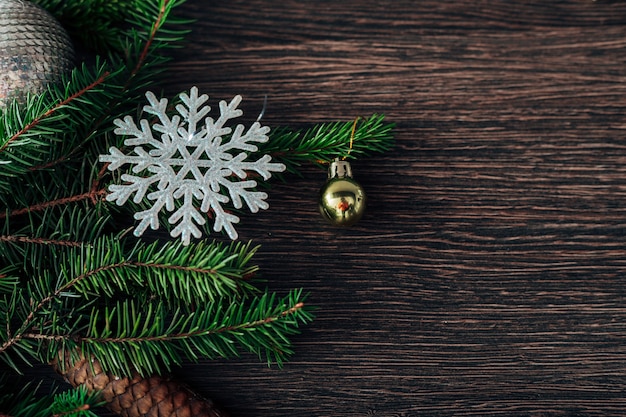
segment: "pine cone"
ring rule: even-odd
[[[71,354],[67,351],[63,358],[65,362],[62,367],[57,360],[52,363],[53,368],[65,378],[73,386],[83,385],[90,390],[101,390],[102,397],[107,403],[108,409],[124,417],[229,417],[227,413],[219,408],[210,400],[204,399],[199,397],[186,387],[170,379],[158,376],[144,378],[136,373],[132,378],[124,377],[118,377],[103,371],[99,362],[94,358],[90,360],[81,355],[78,360],[72,361]]]

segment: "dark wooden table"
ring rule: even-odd
[[[240,238],[262,245],[256,258],[270,287],[280,292],[302,287],[310,294],[309,303],[318,306],[317,319],[294,338],[296,355],[282,369],[270,368],[249,355],[233,361],[205,361],[179,369],[178,375],[198,391],[219,401],[236,416],[414,417],[419,416],[619,416],[626,414],[626,17],[626,2],[560,1],[401,1],[189,0],[177,12],[195,20],[185,48],[177,51],[164,86],[169,95],[197,86],[215,101],[242,94],[245,114],[255,118],[268,95],[264,124],[300,128],[322,121],[347,120],[380,112],[397,125],[395,147],[390,153],[352,163],[355,176],[370,196],[367,213],[356,227],[341,230],[324,224],[317,212],[317,193],[327,174],[315,166],[303,167],[303,177],[289,176],[285,183],[273,183],[269,211],[241,217]]]

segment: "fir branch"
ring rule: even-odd
[[[94,115],[104,110],[105,104],[93,100],[94,96],[99,97],[106,94],[105,84],[115,73],[106,70],[105,66],[98,63],[93,71],[85,66],[75,69],[67,80],[62,84],[68,87],[52,86],[45,92],[39,95],[27,97],[25,105],[14,101],[2,112],[0,120],[0,164],[3,168],[0,172],[0,193],[10,194],[15,183],[15,177],[24,175],[34,170],[52,167],[52,161],[67,159],[67,150],[83,141],[81,125],[93,122]],[[91,104],[83,108],[76,103],[86,101]]]
[[[24,332],[19,336],[19,340],[28,339],[34,343],[47,342],[48,349],[43,361],[53,361],[68,354],[77,354],[96,357],[105,370],[120,375],[130,375],[137,371],[144,375],[162,372],[182,363],[183,358],[194,361],[201,357],[211,359],[220,357],[227,358],[239,356],[239,348],[257,354],[261,360],[281,366],[286,357],[292,354],[290,336],[297,333],[299,324],[311,322],[312,318],[310,310],[304,305],[302,292],[298,290],[277,301],[275,294],[266,293],[246,303],[234,303],[225,299],[211,304],[202,309],[194,311],[180,307],[173,312],[161,303],[127,300],[118,302],[112,307],[101,308],[93,306],[88,324],[79,326],[83,331],[79,333],[67,332],[56,333],[41,331]]]
[[[113,52],[123,52],[125,47],[129,32],[128,25],[132,26],[150,19],[154,14],[154,8],[161,6],[164,2],[145,0],[33,0],[47,10],[57,18],[69,32],[73,38],[78,39],[81,44],[102,54]],[[190,23],[191,21],[177,18],[173,19],[168,16],[164,15],[169,21],[179,25]],[[173,32],[179,35],[186,33],[186,30],[180,29]],[[183,1],[176,1],[176,4],[166,6],[172,8],[178,6]],[[175,3],[169,0],[165,3]],[[145,28],[145,24],[139,27]]]
[[[135,67],[131,72],[131,78],[135,76],[145,62],[158,33],[166,19],[166,16],[174,5],[175,1],[171,0],[165,0],[160,3],[156,21],[152,22],[152,27],[151,28],[143,49],[140,54]]]
[[[92,244],[57,256],[66,261],[58,272],[70,277],[77,277],[73,290],[87,297],[91,294],[104,294],[110,297],[117,293],[132,295],[142,294],[148,299],[154,297],[171,306],[176,306],[181,303],[194,305],[214,301],[223,297],[231,297],[256,291],[251,279],[258,268],[248,265],[257,248],[252,248],[250,244],[233,243],[229,245],[200,242],[186,247],[179,241],[163,243],[155,242],[149,245],[138,242],[130,251],[124,248],[125,243],[113,238],[102,238]]]
[[[267,143],[259,145],[259,153],[268,153],[287,166],[287,170],[293,173],[297,173],[300,166],[305,162],[321,164],[328,163],[337,158],[343,158],[350,159],[388,151],[393,145],[393,132],[394,124],[384,122],[384,116],[375,114],[367,118],[357,120],[353,138],[352,133],[356,121],[327,123],[317,125],[309,129],[301,131],[293,131],[286,128],[280,128],[273,130],[270,134],[270,139]]]
[[[120,294],[132,295],[146,303],[155,297],[164,317],[169,310],[226,300],[233,303],[235,294],[240,296],[257,291],[250,279],[258,267],[248,265],[256,249],[235,242],[229,245],[199,243],[185,247],[179,242],[172,242],[161,245],[157,242],[147,246],[140,242],[128,249],[123,241],[116,237],[104,237],[80,248],[50,247],[46,256],[34,256],[55,263],[52,270],[32,271],[40,276],[31,278],[26,288],[14,291],[10,302],[6,304],[4,314],[13,314],[13,320],[7,319],[5,332],[0,329],[0,340],[4,341],[0,346],[0,358],[15,369],[19,369],[9,352],[16,354],[21,360],[30,363],[29,357],[36,357],[34,340],[55,339],[58,331],[73,335],[85,324],[80,319],[97,313],[89,313],[90,299],[97,300],[95,295],[113,297]],[[74,298],[82,296],[82,306],[75,308],[71,307]],[[66,314],[76,315],[70,322]]]
[[[17,336],[8,338],[0,347],[0,360],[12,369],[19,374],[21,374],[20,366],[18,366],[18,361],[29,366],[33,365],[32,359],[39,359],[37,352],[37,345],[34,340],[25,339],[22,334]]]
[[[60,412],[53,414],[53,417],[61,417],[78,416],[82,416],[86,415],[85,413],[89,411],[90,407],[89,404],[80,404],[77,406],[75,406],[70,409],[69,410]],[[94,414],[89,414],[92,415],[97,416]]]
[[[234,303],[224,300],[208,305],[204,309],[192,311],[180,308],[171,314],[161,303],[139,303],[129,300],[118,302],[114,307],[103,310],[94,309],[85,335],[61,335],[31,336],[47,339],[51,344],[49,361],[77,349],[87,357],[94,355],[106,370],[123,375],[129,375],[136,371],[144,375],[158,372],[164,368],[169,370],[173,364],[179,365],[183,358],[194,361],[200,357],[211,359],[220,357],[227,358],[239,356],[239,348],[255,353],[262,360],[282,366],[284,359],[292,353],[289,336],[298,333],[298,325],[312,320],[311,311],[304,306],[302,291],[294,291],[282,299],[276,300],[275,294],[266,293],[260,297],[253,298],[249,303]]]
[[[123,70],[116,79],[117,85],[115,93],[107,102],[107,108],[99,116],[94,118],[83,141],[89,143],[88,139],[98,134],[107,136],[113,128],[112,120],[137,105],[142,98],[141,91],[154,82],[155,77],[164,69],[163,65],[170,58],[156,52],[164,49],[174,47],[181,41],[188,30],[167,28],[183,25],[189,21],[171,17],[171,11],[186,0],[135,0],[135,7],[130,8],[125,19],[127,24],[131,25],[130,29],[124,32],[124,42],[123,61],[118,61],[114,56],[108,56],[111,62],[123,67]],[[101,146],[94,149],[93,160],[97,160],[97,156],[104,150]],[[82,144],[70,153],[75,154],[78,150],[83,148]],[[103,143],[110,144],[110,139]]]
[[[39,276],[42,271],[51,269],[50,260],[59,254],[50,249],[56,246],[69,248],[70,247],[79,248],[81,243],[88,244],[102,234],[104,228],[111,220],[111,215],[106,209],[109,205],[101,204],[94,205],[84,202],[70,207],[51,207],[42,211],[33,211],[26,213],[22,216],[7,217],[8,210],[4,212],[4,222],[0,227],[0,264],[4,263],[8,265],[23,265],[23,276]]]
[[[29,344],[29,339],[35,339],[27,336],[41,310],[42,310],[52,301],[59,298],[61,294],[74,285],[77,281],[72,281],[61,287],[51,293],[44,296],[38,301],[33,298],[37,295],[36,291],[27,291],[34,297],[29,300],[28,306],[26,306],[23,299],[20,308],[21,312],[26,315],[21,321],[18,328],[13,332],[10,327],[10,321],[6,322],[7,327],[4,342],[0,347],[0,358],[19,373],[19,369],[8,355],[11,350],[19,356],[25,363],[30,363],[26,356],[37,357],[35,353],[34,345]],[[21,297],[24,290],[14,292],[14,297],[17,301]]]
[[[97,407],[104,405],[99,392],[90,393],[85,387],[79,387],[59,393],[56,384],[50,389],[44,390],[41,385],[30,382],[23,383],[14,377],[10,378],[3,376],[0,381],[0,409],[4,414],[0,413],[2,415],[16,417],[94,417],[98,416],[92,410]]]
[[[2,152],[20,137],[24,136],[31,130],[45,119],[49,118],[71,102],[77,99],[96,87],[104,83],[106,79],[110,74],[109,72],[104,72],[99,78],[90,84],[84,87],[57,103],[52,107],[48,109],[42,114],[38,115],[31,120],[24,126],[5,141],[5,143],[0,146],[0,152]]]
[[[97,414],[92,411],[92,409],[102,406],[106,403],[101,399],[100,392],[90,392],[86,387],[82,386],[61,393],[54,396],[52,404],[50,405],[47,414],[40,417],[97,417]]]

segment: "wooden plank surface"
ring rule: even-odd
[[[170,95],[196,85],[217,100],[243,94],[246,116],[255,119],[267,94],[268,106],[263,120],[267,125],[302,127],[321,121],[352,120],[357,116],[381,113],[397,124],[395,149],[387,154],[353,163],[353,171],[369,195],[368,211],[358,226],[343,230],[325,225],[317,214],[317,192],[326,175],[315,166],[305,167],[303,175],[272,186],[269,211],[241,217],[240,238],[262,245],[257,257],[269,287],[281,291],[300,286],[310,293],[310,302],[318,307],[316,321],[295,338],[296,355],[283,369],[269,368],[249,355],[234,361],[203,362],[181,368],[177,375],[202,393],[222,402],[236,416],[414,417],[419,416],[622,416],[626,407],[626,116],[626,2],[560,1],[331,1],[261,0],[213,1],[189,0],[178,12],[196,20],[185,48],[177,51],[164,87]]]

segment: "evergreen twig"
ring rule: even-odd
[[[355,121],[326,123],[320,124],[308,129],[298,130],[292,130],[283,127],[273,130],[270,134],[270,141],[259,146],[259,153],[268,153],[287,166],[287,170],[293,173],[298,173],[298,168],[304,163],[326,164],[337,158],[353,159],[387,151],[393,146],[393,136],[392,132],[394,125],[390,123],[384,123],[384,116],[375,114],[367,118],[356,120],[356,129],[354,129],[354,136],[351,138]]]
[[[275,303],[275,295],[266,293],[257,298],[250,279],[257,267],[247,265],[256,249],[237,243],[226,246],[220,244],[184,246],[179,242],[146,245],[139,243],[129,251],[118,239],[103,238],[81,249],[58,247],[50,249],[51,256],[58,261],[57,270],[41,272],[39,278],[30,281],[27,289],[13,288],[10,305],[18,305],[21,319],[6,323],[5,341],[0,347],[0,358],[17,371],[20,367],[6,354],[12,348],[23,361],[30,363],[30,358],[46,362],[54,359],[57,350],[80,345],[82,352],[97,355],[106,370],[155,372],[172,364],[180,364],[183,355],[187,359],[237,355],[233,341],[269,361],[281,363],[284,356],[290,353],[288,335],[293,334],[298,322],[308,322],[311,318],[310,312],[304,308],[302,293],[298,291]],[[50,343],[45,355],[34,348],[41,340]],[[123,301],[95,302],[103,296],[115,301],[122,294],[130,298]],[[28,304],[20,304],[25,290],[29,295]],[[3,312],[0,305],[0,326]],[[120,345],[127,345],[128,349],[120,349]],[[81,305],[76,299],[85,299]]]
[[[0,381],[0,415],[15,417],[96,417],[94,409],[104,404],[98,392],[89,393],[87,389],[81,387],[63,392],[54,389],[46,395],[41,395],[44,391],[41,386],[30,382],[22,384],[16,384],[15,378],[2,377]],[[15,392],[14,387],[22,387]]]

